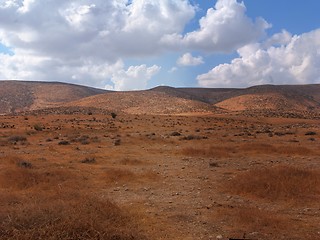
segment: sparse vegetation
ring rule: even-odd
[[[118,115],[114,112],[111,112],[111,116],[114,120],[117,116]]]
[[[42,131],[44,128],[45,127],[40,124],[36,124],[32,127],[37,131]]]
[[[60,145],[70,145],[70,142],[66,140],[63,140],[58,143]]]
[[[17,166],[21,167],[22,168],[32,168],[32,164],[30,162],[24,161],[18,161]]]
[[[8,138],[8,141],[14,143],[21,142],[23,143],[27,141],[27,138],[23,136],[19,135],[14,135],[16,136],[12,136]]]
[[[210,162],[209,165],[211,167],[219,167],[219,163],[215,162]]]
[[[180,133],[176,131],[173,132],[169,135],[172,136],[181,136],[181,133]]]
[[[251,207],[230,207],[228,208],[219,209],[215,215],[220,221],[224,221],[228,222],[234,226],[234,229],[232,235],[232,239],[261,239],[255,236],[261,234],[260,232],[271,232],[276,235],[284,231],[288,227],[288,223],[285,217],[279,214],[273,212]]]
[[[128,114],[121,109],[113,110],[121,112],[116,121],[110,116],[110,110],[103,112],[95,108],[63,108],[43,110],[25,115],[0,116],[0,239],[135,239],[210,239],[222,235],[222,239],[242,238],[249,239],[305,239],[318,239],[318,200],[320,196],[319,181],[319,143],[316,135],[304,135],[308,132],[318,133],[319,127],[316,120],[252,117],[236,112],[230,115],[220,114],[215,115],[205,114],[170,115]],[[38,120],[45,127],[43,131],[36,131],[33,127]],[[92,110],[92,116],[87,115]]]
[[[89,157],[85,158],[85,159],[80,162],[82,163],[91,164],[96,163],[96,159],[93,157]]]
[[[238,194],[253,196],[274,201],[283,200],[288,201],[292,201],[300,203],[304,203],[307,201],[317,201],[320,196],[320,172],[291,166],[279,166],[279,167],[259,169],[255,169],[238,175],[234,178],[227,188]]]
[[[221,158],[225,157],[229,157],[231,152],[232,152],[232,148],[228,147],[225,147],[214,146],[210,147],[203,147],[199,148],[189,147],[182,149],[182,153],[185,155],[190,156],[195,156],[212,157]]]
[[[305,133],[306,136],[310,136],[317,135],[317,133],[313,131],[309,131]]]
[[[181,140],[194,140],[207,139],[207,137],[205,136],[201,136],[191,135],[187,135],[189,136],[182,137]]]
[[[114,146],[118,146],[121,145],[121,139],[116,139],[114,142]]]
[[[0,224],[0,238],[5,239],[103,239],[109,240],[120,239],[126,240],[133,239],[147,239],[138,229],[128,214],[127,214],[114,204],[107,200],[101,200],[92,196],[82,195],[72,192],[64,192],[62,193],[47,197],[41,196],[34,196],[31,200],[16,198],[25,203],[17,202],[19,208],[8,205],[4,202],[1,202],[1,206],[0,215],[2,220]],[[7,207],[2,207],[4,203]]]

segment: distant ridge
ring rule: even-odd
[[[309,112],[320,115],[320,84],[304,85],[264,85],[245,88],[177,88],[165,86],[156,87],[148,90],[138,91],[115,92],[83,86],[65,83],[56,82],[14,81],[0,81],[0,114],[8,114],[43,109],[61,108],[65,109],[74,107],[79,108],[91,108],[100,109],[104,111],[112,111],[123,112],[133,114],[174,114],[197,113],[242,112],[246,112],[250,111],[255,112],[263,111],[284,112]]]
[[[65,83],[55,82],[47,82],[25,81],[15,81],[10,80],[6,81],[0,81],[0,114],[20,112],[23,111],[58,106],[61,104],[94,95],[103,93],[107,92],[105,90]]]

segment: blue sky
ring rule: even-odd
[[[303,1],[275,0],[262,1],[252,0],[225,0],[211,1],[179,0],[109,0],[56,1],[42,0],[0,0],[0,79],[25,80],[60,81],[116,90],[137,90],[163,85],[182,87],[245,87],[262,84],[301,84],[320,83],[320,16],[318,12],[320,1],[316,0]]]

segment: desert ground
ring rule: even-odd
[[[31,113],[0,116],[0,239],[190,239],[320,239],[320,119],[310,118],[267,117],[256,115],[229,113],[151,114],[134,114],[119,112],[115,115],[99,112],[65,114],[59,113]]]

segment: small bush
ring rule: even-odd
[[[224,147],[214,146],[210,146],[212,147],[199,148],[187,147],[183,149],[182,150],[182,154],[189,156],[194,156],[209,157],[220,158],[229,157],[233,149],[229,147]]]
[[[114,146],[119,146],[121,143],[121,139],[116,139],[114,142]]]
[[[181,136],[181,133],[180,133],[176,131],[174,132],[173,132],[169,135],[172,136]]]
[[[37,131],[41,131],[45,128],[43,126],[39,124],[36,124],[32,127]]]
[[[312,136],[317,134],[317,133],[313,131],[309,131],[304,134],[307,136]]]
[[[180,139],[183,140],[194,140],[207,139],[207,137],[203,136],[187,135],[189,136],[186,136]]]
[[[111,116],[114,120],[117,116],[117,114],[113,112],[112,111]]]
[[[219,164],[216,162],[210,162],[209,165],[211,167],[219,167]]]
[[[61,141],[57,144],[62,145],[70,145],[70,142],[65,140]]]
[[[85,135],[82,136],[77,138],[73,140],[73,141],[81,143],[83,145],[88,145],[90,143],[89,140],[89,136]]]
[[[27,140],[27,138],[23,136],[15,135],[17,136],[12,136],[8,138],[8,141],[16,143],[19,142],[26,142]]]
[[[85,159],[80,162],[82,163],[91,164],[96,163],[96,161],[94,157],[90,158],[85,158]]]
[[[32,164],[30,162],[24,161],[19,161],[17,164],[18,167],[25,168],[32,168]]]

